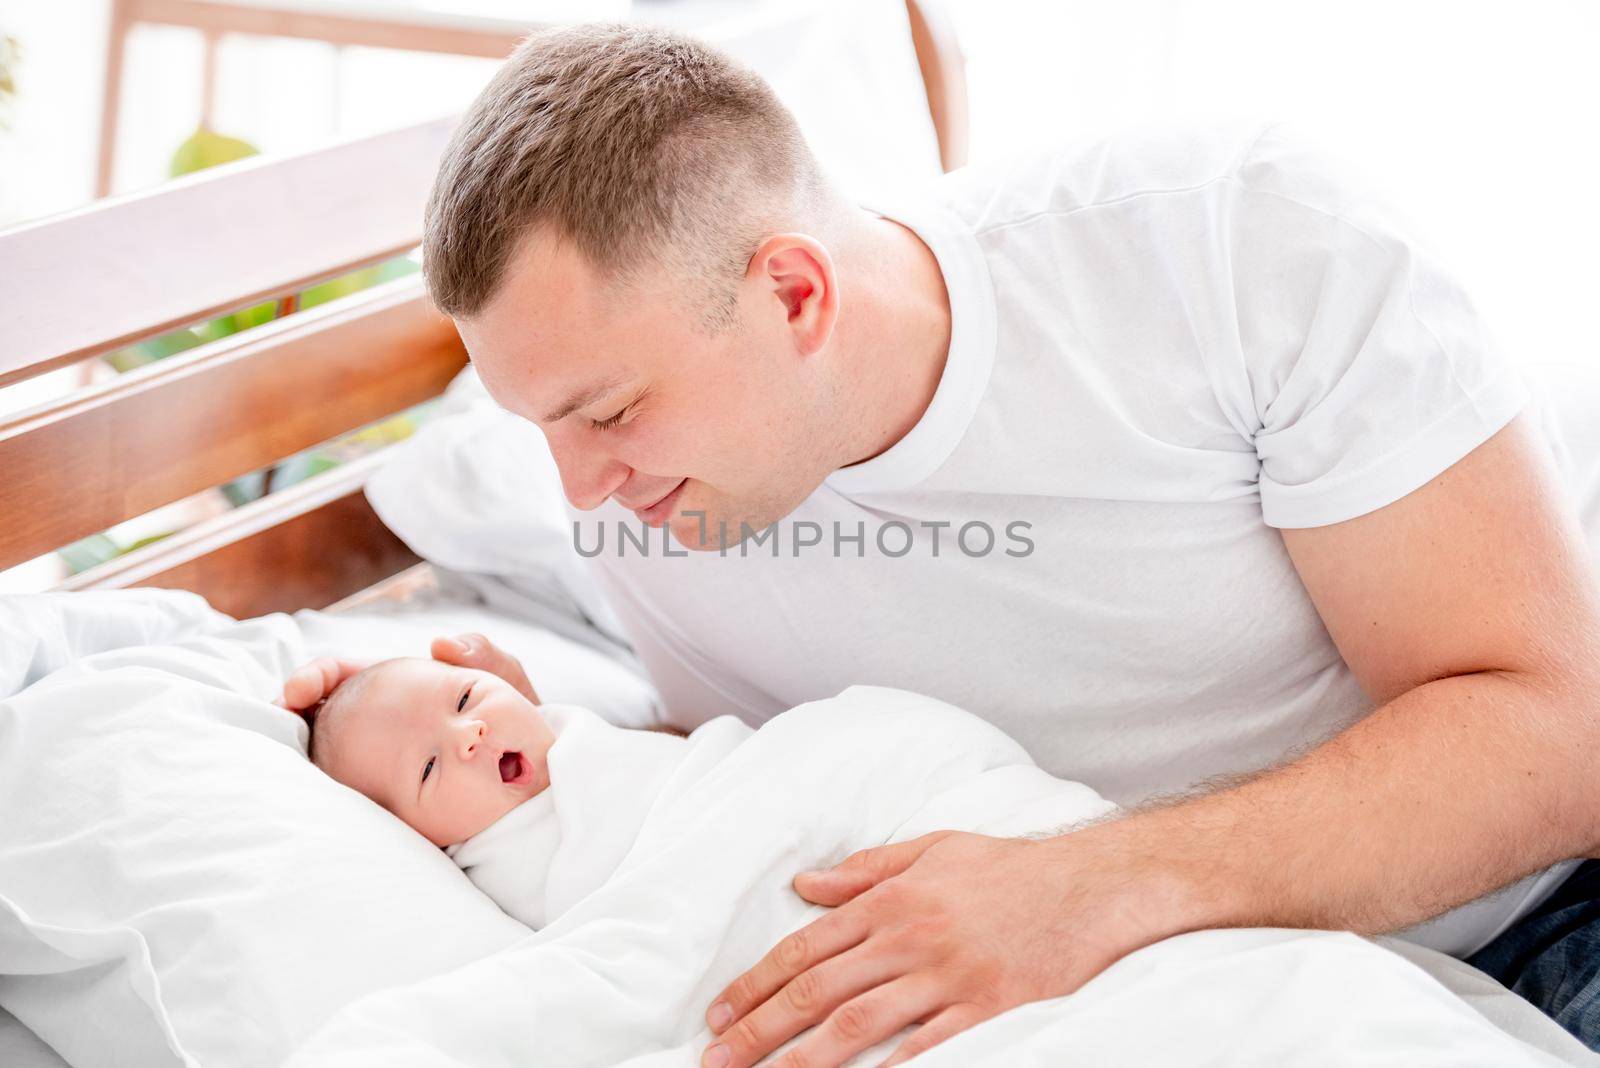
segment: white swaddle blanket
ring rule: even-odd
[[[836,863],[857,849],[948,828],[1002,835],[1057,831],[1112,810],[1094,791],[1041,772],[1014,741],[981,719],[931,698],[884,688],[854,686],[835,698],[801,706],[754,730],[729,716],[711,721],[686,738],[616,729],[581,708],[546,706],[557,739],[549,753],[552,787],[454,852],[472,879],[537,932],[510,948],[441,976],[367,997],[335,1015],[289,1062],[292,1066],[582,1065],[694,1066],[710,1037],[702,1016],[713,997],[782,938],[826,911],[799,898],[790,885],[795,873]],[[1342,933],[1250,930],[1203,932],[1161,942],[1125,958],[1075,994],[1005,1013],[925,1053],[918,1065],[1053,1064],[1081,1054],[1090,1064],[1560,1064],[1496,1028],[1421,969],[1370,942]],[[859,1055],[851,1064],[878,1064],[901,1039],[898,1035]]]
[[[580,706],[546,704],[540,710],[556,737],[548,756],[551,785],[472,838],[446,850],[471,880],[511,916],[537,931],[557,919],[579,900],[602,886],[617,869],[680,765],[693,754],[696,768],[730,742],[737,745],[755,732],[730,716],[715,731],[697,730],[691,738],[616,727]],[[898,690],[857,687],[831,702],[818,702],[790,711],[788,717],[847,716],[858,705],[863,716],[873,717],[900,703],[912,714],[923,704],[973,720],[988,743],[1001,738],[1006,744],[993,751],[979,747],[975,756],[980,761],[1005,760],[973,787],[996,802],[981,828],[993,834],[1026,833],[1044,825],[1073,824],[1110,812],[1115,807],[1087,788],[1055,779],[1034,766],[1016,745],[990,725],[942,703]],[[873,774],[870,754],[857,752],[835,766],[835,774]],[[951,816],[966,825],[982,810],[973,797],[958,802],[965,815]],[[848,750],[860,724],[842,729],[830,748]],[[849,851],[891,839],[886,837],[837,847]],[[936,718],[927,733],[943,737]]]
[[[635,841],[643,823],[670,775],[689,753],[691,742],[675,735],[616,727],[581,706],[545,704],[539,710],[557,738],[548,755],[551,786],[523,803],[472,839],[446,850],[470,879],[509,915],[537,931],[609,879]]]

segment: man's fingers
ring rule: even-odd
[[[541,702],[519,661],[498,648],[482,634],[472,633],[451,637],[440,637],[433,640],[430,651],[433,658],[453,665],[486,671],[503,679],[536,704]]]
[[[713,1033],[720,1034],[763,1003],[797,976],[820,963],[854,948],[865,940],[867,932],[862,922],[845,913],[835,912],[822,917],[779,941],[755,966],[734,980],[716,997],[707,1012],[706,1021]]]
[[[742,1068],[755,1064],[795,1035],[823,1019],[848,1000],[894,978],[904,969],[902,963],[870,951],[864,943],[798,974],[771,997],[714,1039],[728,1050],[727,1068]],[[716,1057],[709,1050],[702,1063],[709,1064]]]
[[[847,1001],[836,1009],[816,1028],[776,1062],[775,1068],[785,1068],[789,1065],[840,1065],[848,1063],[860,1052],[892,1036],[922,1016],[936,1010],[942,999],[939,979],[930,973],[908,974]]]
[[[449,637],[441,636],[433,639],[430,645],[430,654],[434,659],[459,666],[466,666],[461,662],[470,655],[470,648],[462,637]]]
[[[455,665],[498,674],[496,670],[507,657],[490,641],[482,634],[473,633],[433,639],[430,651],[435,659]]]
[[[880,1064],[878,1068],[892,1068],[912,1059],[936,1045],[988,1018],[982,1009],[972,1003],[960,1003],[949,1007],[921,1026],[901,1043],[889,1058]]]
[[[861,850],[829,869],[800,873],[793,881],[794,888],[803,898],[816,904],[836,906],[850,900],[887,879],[904,872],[929,848],[952,832],[938,831],[904,842]]]

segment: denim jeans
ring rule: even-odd
[[[1549,899],[1467,960],[1545,1012],[1590,1049],[1600,1051],[1600,861],[1586,860],[1558,887]]]

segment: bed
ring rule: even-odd
[[[0,601],[0,807],[11,806],[0,844],[0,1065],[275,1064],[359,999],[470,968],[523,942],[529,932],[479,895],[438,852],[307,765],[302,724],[265,702],[290,666],[324,651],[358,656],[420,651],[431,634],[482,630],[538,669],[542,695],[595,708],[618,725],[647,726],[656,716],[650,684],[579,590],[559,580],[468,572],[386,527],[363,490],[379,474],[395,480],[392,452],[379,450],[79,573],[51,592]],[[0,421],[0,570],[441,397],[441,419],[470,417],[475,403],[460,341],[414,273],[124,374]],[[453,120],[444,119],[287,159],[249,161],[0,235],[7,314],[0,328],[0,385],[40,376],[149,337],[404,255],[420,241],[420,208]],[[1590,1058],[1558,1028],[1495,983],[1440,955],[1399,947],[1389,976],[1437,1003],[1429,1024],[1483,1037],[1484,1063],[1583,1064]],[[960,73],[928,5],[910,4],[909,30],[930,111],[931,157],[959,161]],[[997,1040],[985,1063],[1049,1063],[1051,1046],[1032,1031],[1031,1049]],[[1284,1012],[1273,1040],[1326,1043]],[[1092,1023],[1108,1034],[1128,1029],[1114,1004]],[[374,1052],[366,1063],[436,1063]],[[1397,1060],[1429,1062],[1397,1044]]]

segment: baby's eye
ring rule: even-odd
[[[421,781],[425,782],[429,776],[437,758],[429,758],[424,767]]]
[[[457,707],[457,712],[463,711],[472,691],[472,687],[470,684],[462,694]]]

